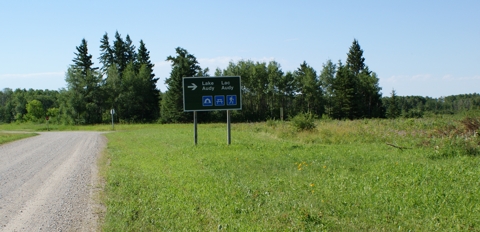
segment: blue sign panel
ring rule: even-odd
[[[213,97],[211,96],[202,96],[202,105],[205,106],[213,106]]]
[[[227,103],[225,104],[230,105],[237,105],[237,96],[235,95],[227,95]]]
[[[224,106],[225,104],[225,96],[223,95],[216,95],[215,98],[215,106]]]

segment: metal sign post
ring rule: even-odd
[[[183,77],[183,100],[184,112],[194,112],[194,133],[195,144],[197,144],[197,116],[196,118],[197,111],[202,111],[227,110],[227,143],[231,145],[230,124],[230,110],[242,110],[241,85],[241,81],[239,76],[232,76],[230,77]]]
[[[112,130],[114,130],[114,118],[115,110],[113,109],[110,110],[111,116],[112,126]]]
[[[197,136],[198,138],[197,133],[197,113],[198,112],[194,111],[194,144],[197,145]]]
[[[230,110],[227,110],[227,144],[230,145],[231,143],[231,125]]]

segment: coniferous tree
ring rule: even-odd
[[[82,74],[85,75],[89,72],[98,69],[93,67],[92,57],[93,56],[88,53],[87,41],[84,39],[82,39],[81,44],[77,47],[76,48],[77,52],[75,53],[74,53],[76,57],[72,60],[74,63],[73,67],[81,70]]]
[[[137,64],[139,79],[142,83],[142,92],[144,103],[143,101],[144,109],[142,113],[147,121],[152,121],[157,119],[159,115],[159,101],[160,91],[157,89],[156,84],[159,79],[154,76],[153,69],[154,65],[150,59],[150,53],[147,49],[143,40],[140,40],[140,44],[137,55]]]
[[[172,62],[172,70],[169,78],[167,78],[165,82],[168,89],[163,96],[161,107],[161,118],[162,122],[184,122],[189,120],[190,114],[183,113],[183,87],[182,85],[183,77],[190,77],[197,76],[197,73],[201,71],[201,69],[194,55],[190,54],[184,48],[177,47],[176,50],[177,55],[174,57],[168,56],[166,60]]]
[[[357,40],[355,38],[349,50],[349,52],[347,55],[346,66],[356,77],[365,68],[365,64],[364,63],[365,59],[363,56],[363,51],[360,46]]]
[[[376,74],[372,73],[365,64],[365,59],[363,56],[363,51],[355,38],[347,55],[346,68],[352,73],[356,83],[356,92],[355,94],[358,98],[356,102],[357,106],[356,114],[355,118],[362,118],[383,117],[383,108],[381,98],[381,89],[378,84],[378,79]]]
[[[96,123],[100,121],[101,117],[101,111],[102,97],[100,85],[101,83],[101,77],[97,71],[98,68],[93,67],[92,57],[88,52],[87,43],[85,39],[83,39],[80,46],[76,48],[79,53],[73,53],[77,56],[72,60],[74,63],[67,72],[66,79],[70,97],[69,101],[72,108],[71,116],[76,119],[76,123]]]
[[[128,63],[127,56],[127,52],[126,48],[125,43],[121,37],[117,30],[115,36],[115,40],[113,43],[113,48],[112,48],[114,56],[114,61],[117,66],[120,76],[121,77],[123,72],[126,67]]]
[[[137,58],[137,54],[135,48],[131,39],[129,35],[127,33],[124,44],[125,48],[125,59],[127,64],[130,63],[135,63]]]
[[[386,117],[389,118],[396,118],[400,116],[401,112],[400,108],[399,107],[397,97],[395,90],[392,90],[390,99],[389,99],[387,108],[386,113]]]
[[[101,70],[102,74],[106,75],[108,68],[114,64],[114,56],[113,51],[109,43],[109,38],[107,33],[105,33],[100,42],[101,43],[100,48],[100,54],[99,61],[102,65]]]
[[[339,61],[338,68],[335,78],[333,88],[334,86],[333,107],[333,117],[337,119],[354,119],[358,117],[358,109],[357,80],[352,72],[349,68],[345,66]]]

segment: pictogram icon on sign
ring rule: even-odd
[[[223,95],[216,95],[215,98],[215,106],[224,106],[225,104],[225,96]]]
[[[213,97],[211,96],[202,96],[202,105],[205,106],[213,106]]]
[[[237,96],[235,95],[227,95],[227,105],[237,105]]]

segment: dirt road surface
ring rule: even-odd
[[[96,161],[100,153],[105,146],[107,140],[98,132],[42,132],[40,135],[6,144],[0,146],[0,231],[93,231],[97,229],[99,207],[95,198],[96,194],[99,189]]]

